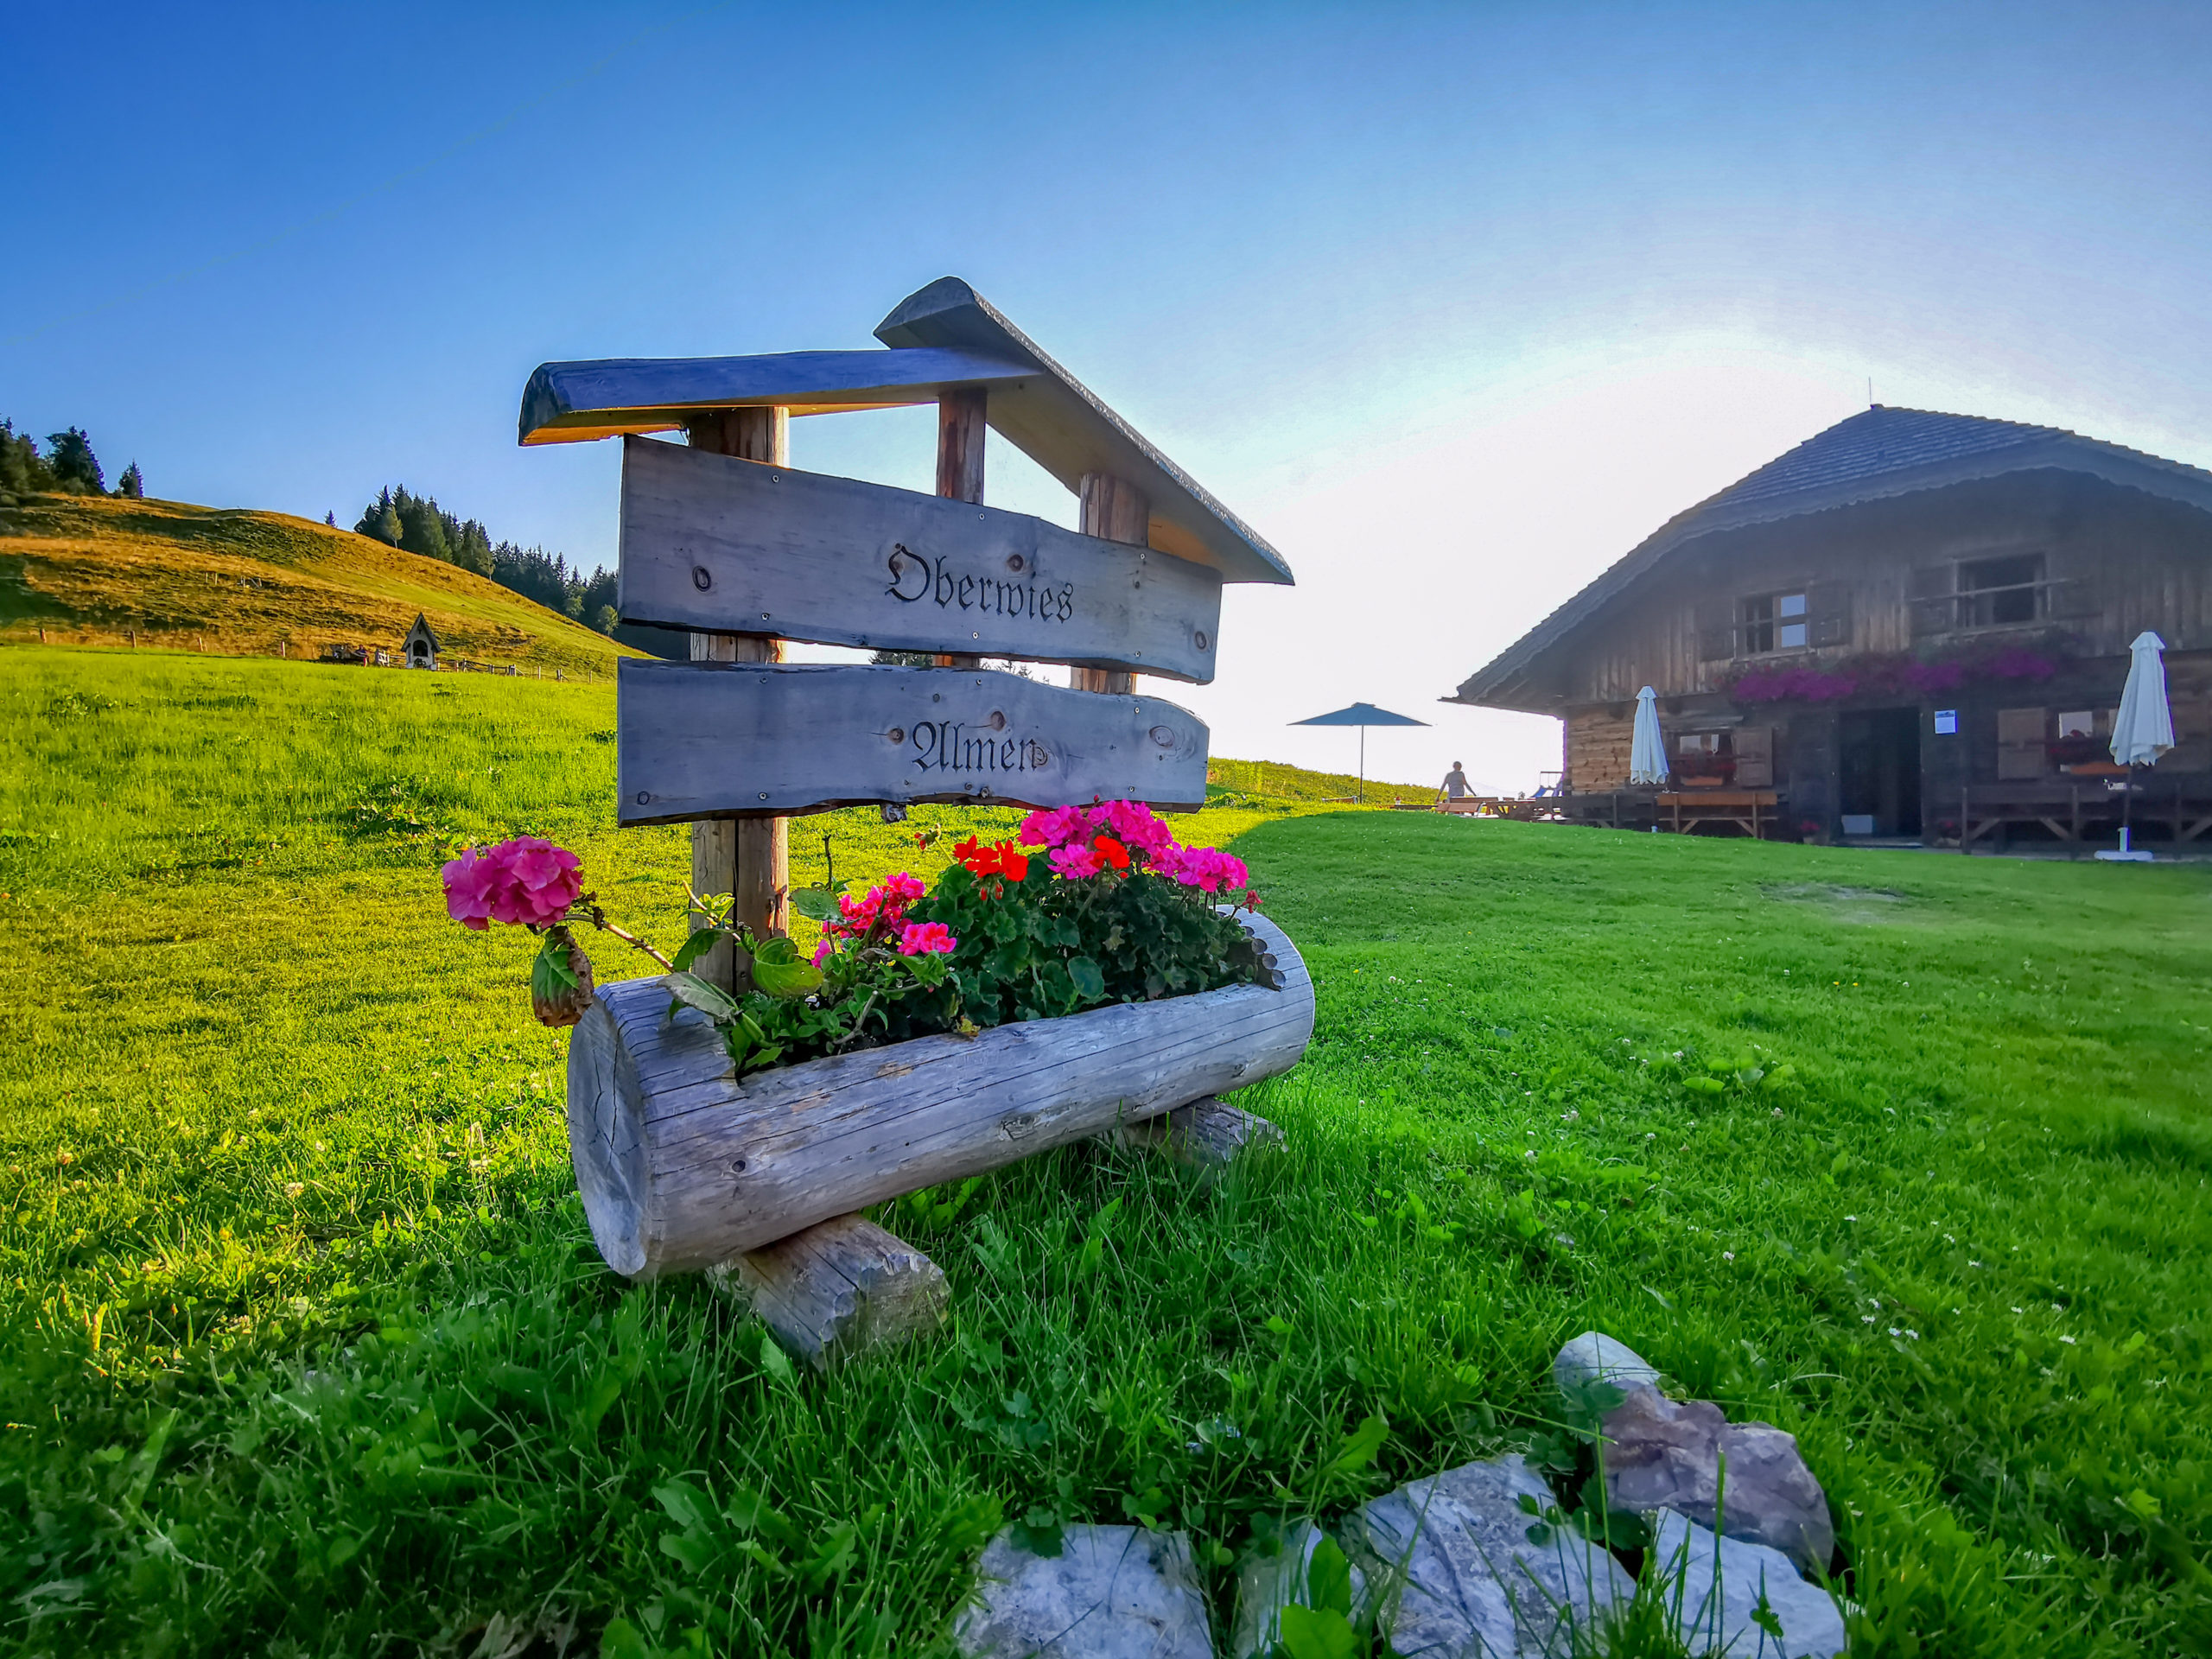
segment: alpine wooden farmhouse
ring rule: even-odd
[[[2108,828],[2126,785],[2104,749],[2138,633],[2163,638],[2177,746],[2138,785],[2131,808],[2138,826],[2185,840],[2212,825],[2212,473],[2055,429],[1877,405],[1827,429],[1665,525],[1460,687],[1450,701],[1555,715],[1565,721],[1564,786],[1572,817],[1683,826],[1721,820],[1788,836],[1948,839],[2017,833],[2080,840]],[[1658,792],[1627,788],[1635,696],[1646,683],[1656,689],[1672,778]]]

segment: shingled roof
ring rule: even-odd
[[[1875,405],[1824,430],[1746,477],[1670,520],[1460,686],[1446,702],[1513,707],[1496,701],[1537,658],[1685,545],[1721,531],[2022,471],[2056,470],[2087,474],[2212,512],[2212,472],[2054,428],[1974,416]]]

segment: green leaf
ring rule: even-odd
[[[1042,1558],[1058,1558],[1063,1552],[1065,1541],[1063,1522],[1058,1513],[1048,1506],[1033,1507],[1012,1529],[1012,1541],[1016,1547]]]
[[[664,976],[664,983],[675,1001],[696,1009],[719,1023],[739,1017],[738,1006],[726,992],[707,982],[686,972],[673,972]]]
[[[1316,1547],[1307,1566],[1307,1601],[1313,1610],[1334,1611],[1349,1618],[1352,1608],[1350,1562],[1334,1540],[1325,1535]]]
[[[803,998],[821,986],[823,978],[819,969],[799,955],[796,944],[786,937],[765,940],[753,953],[752,976],[755,987],[771,996],[787,1000]]]
[[[1783,1638],[1783,1628],[1763,1590],[1751,1616],[1752,1622],[1779,1643]]]
[[[790,1359],[776,1344],[771,1336],[764,1332],[761,1338],[760,1351],[760,1363],[762,1371],[774,1381],[790,1389],[797,1389],[797,1378]]]
[[[1282,1608],[1279,1618],[1280,1644],[1287,1659],[1355,1659],[1360,1647],[1357,1634],[1344,1614],[1332,1610],[1319,1610],[1292,1604]]]
[[[544,937],[533,966],[533,989],[536,990],[537,969],[543,967],[559,987],[574,989],[580,982],[569,961],[572,941],[561,931],[550,931]]]
[[[696,929],[689,937],[674,958],[673,968],[678,971],[688,969],[696,961],[728,935],[726,930],[715,927]]]
[[[1389,1435],[1389,1422],[1379,1413],[1369,1415],[1347,1436],[1330,1460],[1321,1468],[1320,1476],[1326,1480],[1356,1474],[1373,1461]]]
[[[1719,1079],[1710,1077],[1696,1077],[1684,1079],[1683,1086],[1688,1090],[1703,1095],[1718,1095],[1723,1092],[1725,1085]]]
[[[652,1652],[642,1633],[626,1618],[617,1616],[609,1621],[603,1630],[599,1648],[600,1659],[650,1659]]]
[[[1071,959],[1066,965],[1068,973],[1078,995],[1086,1000],[1094,1001],[1101,999],[1106,995],[1104,976],[1098,963],[1090,957],[1078,957]]]
[[[838,918],[841,914],[836,895],[823,889],[804,888],[792,891],[790,896],[791,907],[797,913],[811,920],[823,922]]]

